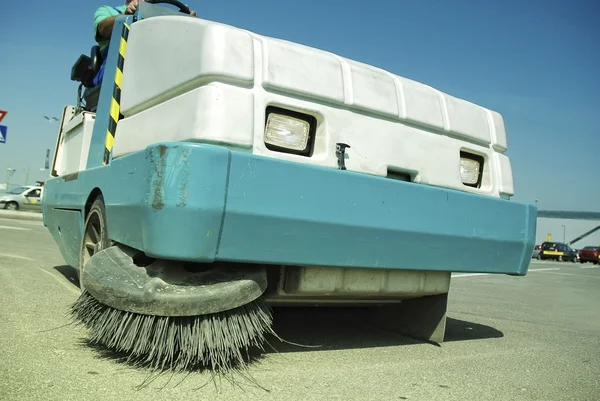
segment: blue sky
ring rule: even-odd
[[[257,33],[298,42],[380,67],[402,76],[426,83],[446,92],[500,112],[505,119],[516,190],[515,200],[538,201],[539,208],[600,211],[600,27],[596,23],[600,16],[600,2],[579,0],[565,1],[541,0],[489,2],[480,0],[432,1],[373,0],[366,2],[336,0],[291,2],[267,0],[256,2],[187,0],[200,17],[248,29]],[[9,111],[2,124],[9,126],[8,144],[0,144],[0,182],[4,182],[6,166],[18,169],[12,182],[24,181],[26,168],[30,167],[30,180],[43,179],[47,173],[39,171],[44,163],[45,149],[54,149],[57,125],[43,119],[43,115],[60,116],[63,105],[75,103],[77,86],[69,77],[71,66],[81,53],[87,53],[93,42],[93,12],[100,3],[59,0],[49,1],[33,0],[27,3],[6,1],[0,13],[0,109]],[[551,232],[556,240],[562,240],[564,223],[568,238],[600,223],[571,221],[539,220],[538,239]],[[595,244],[600,243],[599,234],[589,239]]]

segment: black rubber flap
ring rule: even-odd
[[[127,253],[118,246],[113,246],[96,253],[84,267],[82,275],[82,285],[96,300],[115,309],[142,314],[161,316],[192,316],[203,315],[225,311],[244,305],[260,297],[267,287],[266,271],[265,267],[235,264],[223,265],[207,270],[196,272],[188,271],[181,262],[158,260],[146,267],[137,266],[134,262],[131,253]]]

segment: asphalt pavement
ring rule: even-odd
[[[43,221],[43,216],[40,210],[15,211],[0,209],[0,219],[11,219],[33,221]]]
[[[68,325],[67,309],[79,294],[72,269],[66,266],[52,238],[40,222],[0,219],[0,396],[1,400],[143,400],[200,399],[223,400],[469,400],[600,400],[600,268],[587,264],[532,261],[527,277],[455,274],[451,285],[446,341],[440,346],[415,341],[352,319],[347,310],[329,309],[308,313],[306,309],[276,311],[277,331],[288,340],[321,348],[303,348],[273,343],[278,352],[271,351],[242,374],[227,378],[212,378],[210,374],[164,375],[148,383],[150,372],[129,367],[85,345],[85,330]]]

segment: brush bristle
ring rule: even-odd
[[[84,291],[71,309],[71,314],[75,321],[85,326],[89,331],[91,343],[105,347],[116,352],[126,354],[129,362],[149,367],[158,370],[174,370],[178,371],[201,367],[217,371],[225,371],[238,368],[246,363],[248,352],[254,348],[262,349],[267,334],[272,334],[272,315],[269,306],[261,298],[248,304],[229,311],[204,316],[186,317],[168,317],[145,315],[118,310],[102,304],[92,297],[88,292]]]

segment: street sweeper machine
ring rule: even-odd
[[[204,365],[220,370],[245,362],[247,353],[277,335],[272,328],[272,307],[308,306],[373,307],[372,318],[414,338],[443,342],[447,302],[452,271],[525,276],[536,236],[536,206],[513,201],[513,180],[503,119],[498,113],[389,72],[324,51],[191,16],[185,4],[170,0],[141,2],[136,14],[117,17],[105,61],[97,46],[76,61],[70,78],[80,83],[77,105],[64,107],[51,173],[45,185],[43,217],[66,262],[77,270],[82,293],[71,309],[72,317],[88,329],[91,341],[158,368],[180,369]],[[102,82],[93,82],[103,65]]]

